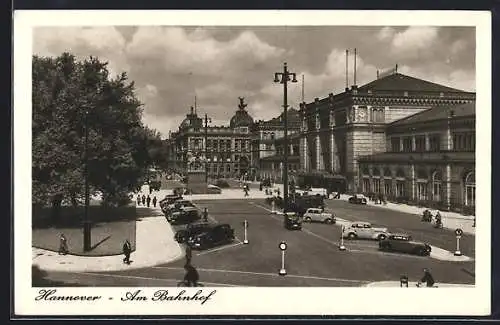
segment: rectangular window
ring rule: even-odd
[[[385,179],[384,182],[384,194],[388,196],[391,196],[392,194],[392,180],[388,179]]]
[[[424,183],[421,182],[417,183],[417,198],[419,201],[423,201],[427,200],[427,183]]]
[[[373,192],[376,193],[380,193],[380,179],[376,178],[374,178],[373,181]]]
[[[415,151],[418,152],[424,152],[425,150],[425,136],[416,136],[415,139]]]
[[[433,200],[436,201],[440,201],[441,187],[441,183],[437,182],[434,182],[433,185]]]
[[[412,152],[412,138],[410,137],[404,137],[403,140],[403,152]]]
[[[393,152],[397,152],[401,151],[400,142],[400,138],[398,137],[392,137],[391,140],[391,151]]]
[[[441,144],[440,134],[432,134],[434,135],[429,135],[429,151],[433,152],[437,152],[440,151],[440,146]]]
[[[370,180],[368,178],[364,178],[363,181],[363,192],[365,193],[369,193],[370,191]]]
[[[396,181],[396,195],[397,197],[401,197],[405,196],[405,182],[403,181]]]

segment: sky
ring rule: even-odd
[[[196,99],[198,115],[210,115],[213,125],[227,125],[237,109],[238,97],[245,97],[249,114],[256,120],[273,118],[279,114],[283,103],[283,86],[273,82],[275,72],[283,71],[283,63],[287,62],[290,71],[297,74],[298,83],[288,84],[288,104],[297,109],[302,99],[302,87],[305,102],[342,92],[345,87],[345,50],[349,49],[349,85],[353,84],[354,47],[357,49],[356,72],[358,86],[376,79],[376,71],[389,69],[398,64],[398,72],[466,91],[475,91],[475,31],[474,27],[378,26],[248,26],[184,26],[180,27],[170,26],[106,26],[102,27],[38,27],[34,30],[33,53],[42,56],[56,56],[68,51],[81,60],[93,55],[107,63],[113,76],[125,71],[135,83],[137,96],[144,105],[143,122],[160,132],[165,139],[171,131],[176,131]]]

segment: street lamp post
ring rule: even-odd
[[[284,189],[283,193],[284,197],[284,203],[285,211],[288,207],[288,199],[289,201],[288,192],[289,188],[288,183],[288,132],[287,109],[288,107],[287,100],[287,85],[288,81],[295,83],[297,83],[296,74],[288,71],[287,64],[285,61],[283,68],[283,72],[279,72],[275,73],[274,83],[282,83],[284,92],[283,97],[283,105],[284,111],[283,115],[284,133],[284,162],[283,179]],[[292,79],[289,79],[291,75]]]
[[[91,225],[90,221],[88,217],[88,212],[90,201],[89,187],[88,176],[88,113],[89,113],[87,108],[85,111],[84,128],[85,126],[84,139],[84,184],[85,190],[84,188],[85,194],[84,192],[85,198],[84,216],[83,227],[83,248],[85,252],[90,251],[91,247]]]
[[[205,112],[205,180],[208,185],[208,123],[211,123],[211,120]]]

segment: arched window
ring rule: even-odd
[[[442,175],[440,171],[435,171],[432,175],[432,190],[433,200],[436,201],[440,201],[441,199],[441,189]]]
[[[378,177],[380,176],[380,172],[379,168],[375,167],[374,169],[373,167],[372,174],[374,177]]]
[[[369,171],[368,167],[364,167],[362,170],[362,175],[365,176],[369,176],[370,172],[369,174]]]
[[[392,184],[392,173],[390,168],[386,167],[384,170],[383,174],[384,176],[384,194],[388,196],[388,197],[392,197],[393,193]]]
[[[466,206],[475,206],[475,197],[476,193],[475,188],[475,172],[469,172],[465,177],[464,181],[465,193],[465,200],[464,202]]]

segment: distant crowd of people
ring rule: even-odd
[[[143,194],[141,198],[141,196],[139,193],[137,196],[137,205],[140,206],[141,206],[141,202],[143,206],[151,207],[150,206],[152,202],[154,208],[155,206],[156,208],[157,200],[156,196],[153,196],[152,200],[149,194],[147,196]]]

